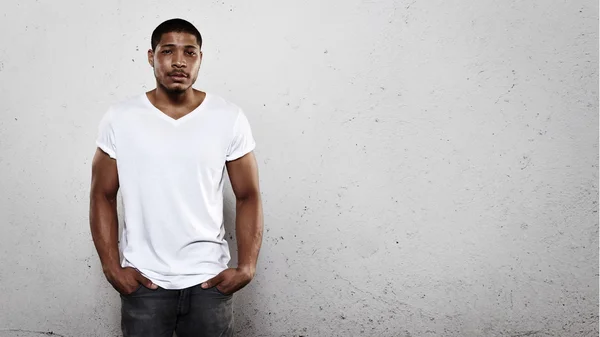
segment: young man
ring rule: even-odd
[[[262,238],[263,219],[256,162],[253,152],[255,144],[248,121],[240,108],[215,95],[193,89],[202,60],[201,35],[191,23],[180,19],[171,19],[160,24],[152,34],[152,48],[148,52],[148,61],[154,70],[156,89],[111,106],[100,123],[96,152],[93,160],[90,202],[90,220],[92,237],[107,279],[120,294],[122,303],[121,327],[125,337],[172,337],[174,331],[180,337],[205,336],[233,336],[232,295],[253,279]],[[238,267],[228,268],[230,256],[223,225],[223,179],[226,167],[236,199],[236,232],[238,247]],[[123,201],[124,226],[119,245],[116,197],[120,187]]]

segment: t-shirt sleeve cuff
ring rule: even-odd
[[[232,161],[240,158],[254,150],[256,145],[255,142],[253,142],[247,146],[246,147],[235,152],[226,157],[226,161]]]
[[[99,141],[96,141],[96,143],[97,147],[110,156],[111,158],[116,159],[116,153],[108,146]]]

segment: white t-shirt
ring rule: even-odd
[[[208,93],[200,106],[188,114],[176,120],[163,113],[152,104],[144,93],[111,106],[102,118],[96,145],[116,161],[124,212],[124,226],[119,246],[123,257],[121,263],[123,267],[134,267],[156,284],[167,289],[183,289],[205,281],[226,269],[230,258],[229,247],[224,238],[223,213],[223,190],[225,162],[240,158],[254,149],[255,143],[247,118],[240,108],[218,96]]]

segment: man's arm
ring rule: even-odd
[[[262,206],[259,187],[258,170],[254,154],[252,152],[240,158],[227,163],[227,169],[231,183],[236,199],[236,234],[238,250],[238,268],[248,271],[252,277],[254,276],[259,252],[262,240],[263,226],[263,217]]]
[[[263,215],[258,178],[258,169],[254,154],[251,152],[242,157],[226,163],[228,173],[236,200],[236,232],[238,251],[238,267],[228,269],[203,284],[202,288],[209,288],[216,286],[222,293],[232,293],[242,288],[250,282],[255,274],[258,256],[262,241],[263,227]]]
[[[153,286],[151,281],[142,276],[138,271],[132,268],[121,268],[118,246],[117,192],[119,188],[119,184],[116,161],[101,150],[97,149],[92,162],[92,175],[90,195],[90,226],[92,237],[102,265],[103,271],[108,280],[117,291],[126,294],[133,292],[140,283],[149,288]]]
[[[92,175],[90,195],[90,224],[92,236],[95,246],[100,258],[103,270],[106,274],[109,270],[120,267],[120,261],[118,247],[118,228],[117,205],[117,194],[119,187],[119,183],[117,171],[116,161],[99,149],[97,149],[92,162]]]

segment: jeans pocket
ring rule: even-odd
[[[217,287],[218,286],[214,286],[213,289],[219,294],[223,296],[227,296],[228,297],[233,295],[231,294],[226,294],[220,291]]]
[[[144,286],[140,283],[138,287],[132,292],[128,294],[121,294],[121,295],[126,297],[135,295],[136,294],[140,292],[140,291]]]

